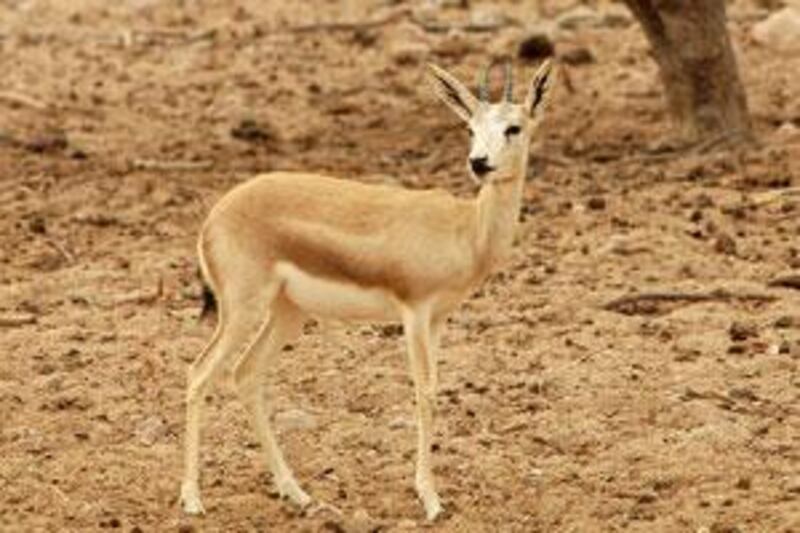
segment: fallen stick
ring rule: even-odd
[[[4,101],[11,104],[23,107],[27,107],[42,111],[48,109],[48,105],[40,101],[26,95],[16,92],[6,91],[4,92],[0,92],[0,100]]]
[[[289,27],[286,31],[290,33],[305,33],[321,31],[351,31],[375,28],[383,26],[406,17],[412,16],[410,8],[402,8],[383,17],[363,22],[338,22],[316,23],[293,26]]]
[[[769,282],[767,286],[774,287],[778,287],[795,289],[800,290],[800,274],[789,274],[787,275],[779,276]]]
[[[169,161],[145,159],[136,159],[132,161],[132,165],[135,169],[144,170],[152,170],[169,171],[173,170],[182,171],[205,170],[210,168],[215,164],[211,160],[194,161]]]
[[[164,293],[163,279],[159,278],[156,288],[151,290],[136,291],[119,297],[113,301],[112,305],[137,304],[151,303],[161,298]]]
[[[290,33],[297,33],[351,31],[370,29],[380,27],[406,18],[413,24],[430,33],[445,33],[455,30],[470,32],[485,32],[494,31],[512,25],[520,25],[518,21],[506,18],[499,22],[487,23],[475,23],[449,24],[432,21],[426,21],[416,16],[411,8],[402,8],[383,17],[363,22],[332,22],[308,24],[289,27],[286,31]]]
[[[75,263],[75,257],[65,246],[58,242],[54,240],[49,238],[45,238],[44,241],[50,246],[58,252],[65,260],[69,264]]]
[[[800,196],[800,187],[790,187],[766,192],[754,195],[751,205],[760,206],[766,205],[783,198],[790,196]]]
[[[777,296],[755,293],[735,293],[722,289],[718,289],[704,293],[690,293],[670,292],[642,293],[624,296],[611,301],[603,305],[603,309],[627,315],[655,314],[659,312],[658,303],[688,303],[746,301],[763,303],[777,300]]]
[[[23,325],[27,325],[36,323],[37,319],[35,315],[29,314],[15,314],[11,315],[0,315],[0,327],[18,327]]]

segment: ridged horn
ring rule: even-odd
[[[489,74],[492,67],[491,62],[481,73],[479,76],[478,85],[478,97],[480,101],[484,102],[488,102],[489,96]]]
[[[504,71],[505,73],[504,86],[504,100],[507,102],[511,102],[513,98],[513,77],[511,60],[507,59],[505,63],[505,67]]]

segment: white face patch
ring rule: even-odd
[[[515,169],[520,157],[528,148],[528,123],[530,119],[524,112],[522,106],[505,102],[496,104],[484,104],[479,107],[469,121],[469,127],[472,134],[471,148],[469,156],[470,160],[486,158],[486,163],[493,169],[486,177],[491,180],[491,173],[497,172],[504,173]]]

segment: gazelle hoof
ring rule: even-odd
[[[440,516],[441,516],[444,510],[437,496],[431,500],[423,501],[426,513],[426,517],[429,522],[433,522]]]
[[[180,502],[183,512],[189,515],[201,515],[205,514],[205,510],[203,506],[199,495],[199,491],[195,488],[187,486],[183,486],[181,490]]]
[[[307,507],[312,502],[312,498],[304,491],[302,490],[294,479],[290,479],[278,482],[275,482],[280,496],[288,500],[298,507],[303,508]]]
[[[417,478],[416,485],[417,493],[424,506],[426,513],[427,521],[433,521],[442,514],[443,510],[438,494],[431,484],[418,479]]]

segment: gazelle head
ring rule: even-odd
[[[547,105],[552,84],[552,63],[548,59],[540,66],[528,88],[526,97],[523,104],[512,103],[513,84],[510,63],[506,63],[503,96],[501,102],[489,103],[488,76],[491,66],[486,69],[479,84],[477,97],[456,78],[439,67],[429,64],[432,83],[436,93],[468,126],[471,138],[468,166],[471,175],[478,184],[502,182],[524,177],[527,163],[529,146],[532,136],[541,122]]]

